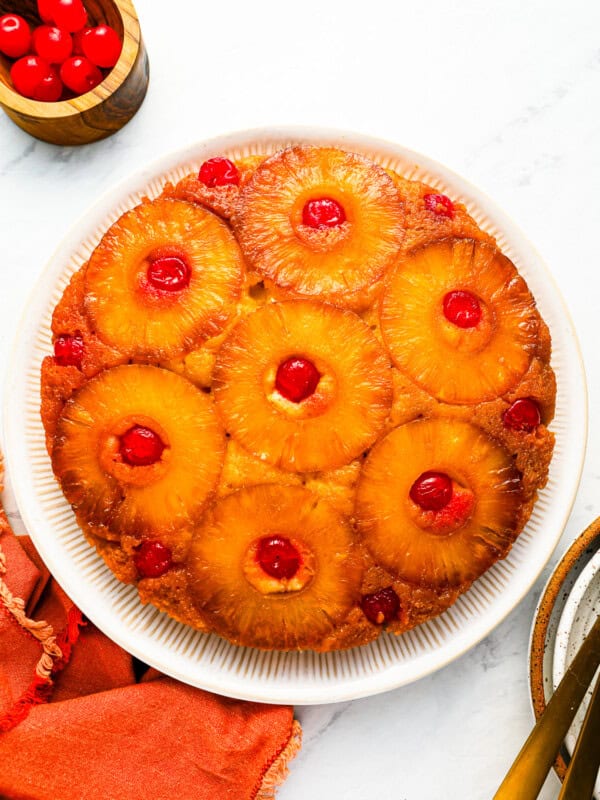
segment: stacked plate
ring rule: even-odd
[[[572,544],[552,574],[545,588],[537,610],[532,632],[530,656],[530,683],[532,700],[536,717],[540,716],[551,696],[600,613],[600,517]],[[593,682],[567,734],[563,747],[555,764],[555,769],[561,781],[566,771],[592,692]],[[600,800],[600,776],[595,787],[594,799]]]

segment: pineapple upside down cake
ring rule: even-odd
[[[549,333],[523,277],[461,205],[421,183],[408,180],[362,156],[330,147],[294,146],[267,157],[211,158],[199,170],[122,215],[106,232],[87,263],[74,274],[53,314],[54,355],[43,360],[41,410],[54,472],[84,534],[120,580],[136,584],[141,598],[186,624],[255,648],[332,650],[368,643],[385,630],[399,635],[445,610],[496,561],[506,556],[530,515],[539,489],[545,484],[555,439],[546,427],[553,417],[556,392]]]

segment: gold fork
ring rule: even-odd
[[[562,679],[544,711],[492,800],[535,800],[600,663],[600,620],[599,616]],[[598,681],[584,721],[559,800],[589,800],[592,794],[600,759],[600,690]]]

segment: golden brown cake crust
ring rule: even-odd
[[[225,429],[223,466],[198,524],[218,513],[224,500],[259,487],[280,487],[282,491],[309,492],[355,533],[353,565],[359,553],[361,578],[357,597],[344,617],[336,618],[332,629],[311,638],[306,634],[297,647],[326,651],[370,643],[384,630],[399,635],[448,609],[473,581],[435,585],[403,579],[374,560],[372,550],[357,532],[361,525],[356,504],[357,488],[371,448],[339,467],[309,473],[287,468],[245,448],[238,438]],[[557,382],[550,364],[551,342],[549,330],[533,305],[537,328],[528,366],[502,395],[483,402],[449,404],[435,397],[388,357],[391,392],[386,395],[387,413],[378,441],[410,422],[443,420],[475,426],[509,459],[520,477],[520,501],[514,524],[513,542],[531,514],[539,489],[545,486],[555,438],[548,428],[554,414]],[[214,402],[213,372],[223,345],[239,321],[265,306],[304,297],[289,286],[279,286],[255,269],[246,268],[242,292],[233,317],[223,331],[191,351],[170,360],[131,358],[103,342],[96,333],[86,310],[85,263],[72,277],[53,313],[52,336],[80,336],[84,346],[80,366],[60,366],[54,356],[43,359],[41,381],[41,414],[50,456],[57,450],[57,428],[68,403],[91,378],[115,367],[138,362],[178,373],[199,388]],[[196,531],[188,528],[170,542],[176,555],[174,567],[158,578],[141,578],[133,559],[147,537],[142,530],[117,531],[78,512],[78,522],[84,534],[119,580],[136,585],[142,602],[151,603],[174,618],[201,631],[217,630],[234,642],[271,648],[296,639],[273,634],[271,643],[264,630],[258,643],[224,625],[215,625],[214,613],[197,600],[194,575],[187,562]],[[461,203],[451,203],[452,214],[432,212],[438,190],[387,171],[399,195],[404,217],[404,233],[399,242],[394,270],[422,248],[444,241],[467,240],[495,249],[495,240],[480,228]],[[165,187],[162,195],[208,209],[227,221],[236,216],[242,192],[266,157],[253,156],[235,161],[241,176],[240,185],[208,189],[192,173]],[[380,319],[381,300],[391,268],[382,278],[364,289],[359,300],[343,301],[342,306],[379,341],[377,346],[386,347]],[[399,611],[384,626],[370,622],[361,607],[360,599],[391,587],[399,600]],[[531,398],[539,407],[542,422],[530,431],[508,429],[502,416],[518,398]],[[507,556],[510,544],[492,559]]]

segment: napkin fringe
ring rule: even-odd
[[[282,748],[267,766],[254,795],[252,796],[253,800],[274,800],[278,788],[285,780],[289,773],[288,763],[297,755],[301,747],[302,739],[302,728],[297,720],[293,720],[289,738]]]
[[[15,727],[27,717],[30,711],[33,706],[46,703],[50,696],[53,686],[52,682],[48,679],[35,675],[28,688],[6,713],[0,717],[0,733],[7,732]]]
[[[54,687],[53,679],[69,662],[73,647],[79,637],[80,627],[86,624],[79,609],[73,605],[69,610],[65,627],[58,635],[54,634],[53,627],[44,620],[33,620],[26,616],[24,600],[13,595],[2,577],[7,571],[6,556],[0,545],[0,601],[20,626],[41,644],[43,652],[36,665],[34,677],[25,691],[7,712],[0,717],[0,733],[8,731],[15,727],[27,717],[32,707],[49,701]]]
[[[49,679],[55,658],[61,658],[62,654],[57,644],[52,626],[42,620],[38,621],[28,618],[25,612],[25,602],[20,598],[14,597],[2,576],[6,573],[7,567],[5,554],[0,545],[0,600],[6,608],[23,628],[39,641],[43,649],[43,653],[36,667],[36,673],[39,677]]]

